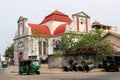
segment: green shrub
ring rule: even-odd
[[[62,56],[62,51],[60,50],[56,51],[55,50],[54,56],[58,57],[61,56]]]

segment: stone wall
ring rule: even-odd
[[[77,63],[82,64],[83,60],[84,61],[87,63],[93,63],[94,64],[95,63],[93,55],[88,55],[86,58],[86,55],[76,56],[62,56],[58,57],[51,55],[49,55],[48,60],[48,67],[51,68],[61,68],[66,65],[69,65],[69,61],[72,59],[74,63]]]

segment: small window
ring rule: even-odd
[[[81,24],[83,24],[83,21],[81,21]]]

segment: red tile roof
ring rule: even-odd
[[[46,37],[55,36],[59,36],[65,33],[66,25],[68,24],[62,24],[58,26],[54,32],[53,36],[50,32],[49,28],[45,25],[34,24],[28,23],[28,24],[31,29],[31,33],[35,36],[42,36],[43,37],[48,36]]]
[[[40,24],[42,24],[51,20],[59,21],[66,22],[70,24],[72,21],[68,16],[68,15],[65,14],[59,11],[56,10],[47,16],[45,18]]]
[[[48,26],[44,25],[34,24],[28,23],[29,27],[31,28],[31,32],[32,34],[38,36],[36,35],[43,36],[51,36],[50,30],[49,30]]]
[[[54,36],[58,36],[64,34],[65,33],[66,25],[68,24],[62,24],[58,26],[54,32]]]
[[[65,33],[66,25],[71,23],[72,20],[65,14],[56,10],[47,16],[45,18],[41,23],[41,24],[36,24],[28,23],[28,25],[31,29],[32,36],[33,35],[35,35],[38,36],[36,35],[44,37],[47,36],[57,36],[61,35]],[[52,20],[66,22],[66,24],[62,24],[57,27],[53,34],[52,35],[49,29],[48,26],[42,24],[44,23],[48,21]]]

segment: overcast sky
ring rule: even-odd
[[[0,0],[0,53],[3,54],[4,54],[5,49],[13,42],[14,35],[17,30],[17,21],[20,16],[22,16],[28,18],[28,22],[32,23],[36,23],[36,24],[41,22],[44,18],[46,16],[55,10],[58,10],[68,15],[69,15],[70,18],[72,14],[83,11],[91,17],[90,20],[91,25],[92,23],[92,22],[96,20],[104,24],[107,24],[113,26],[118,27],[118,31],[120,28],[120,0]]]

